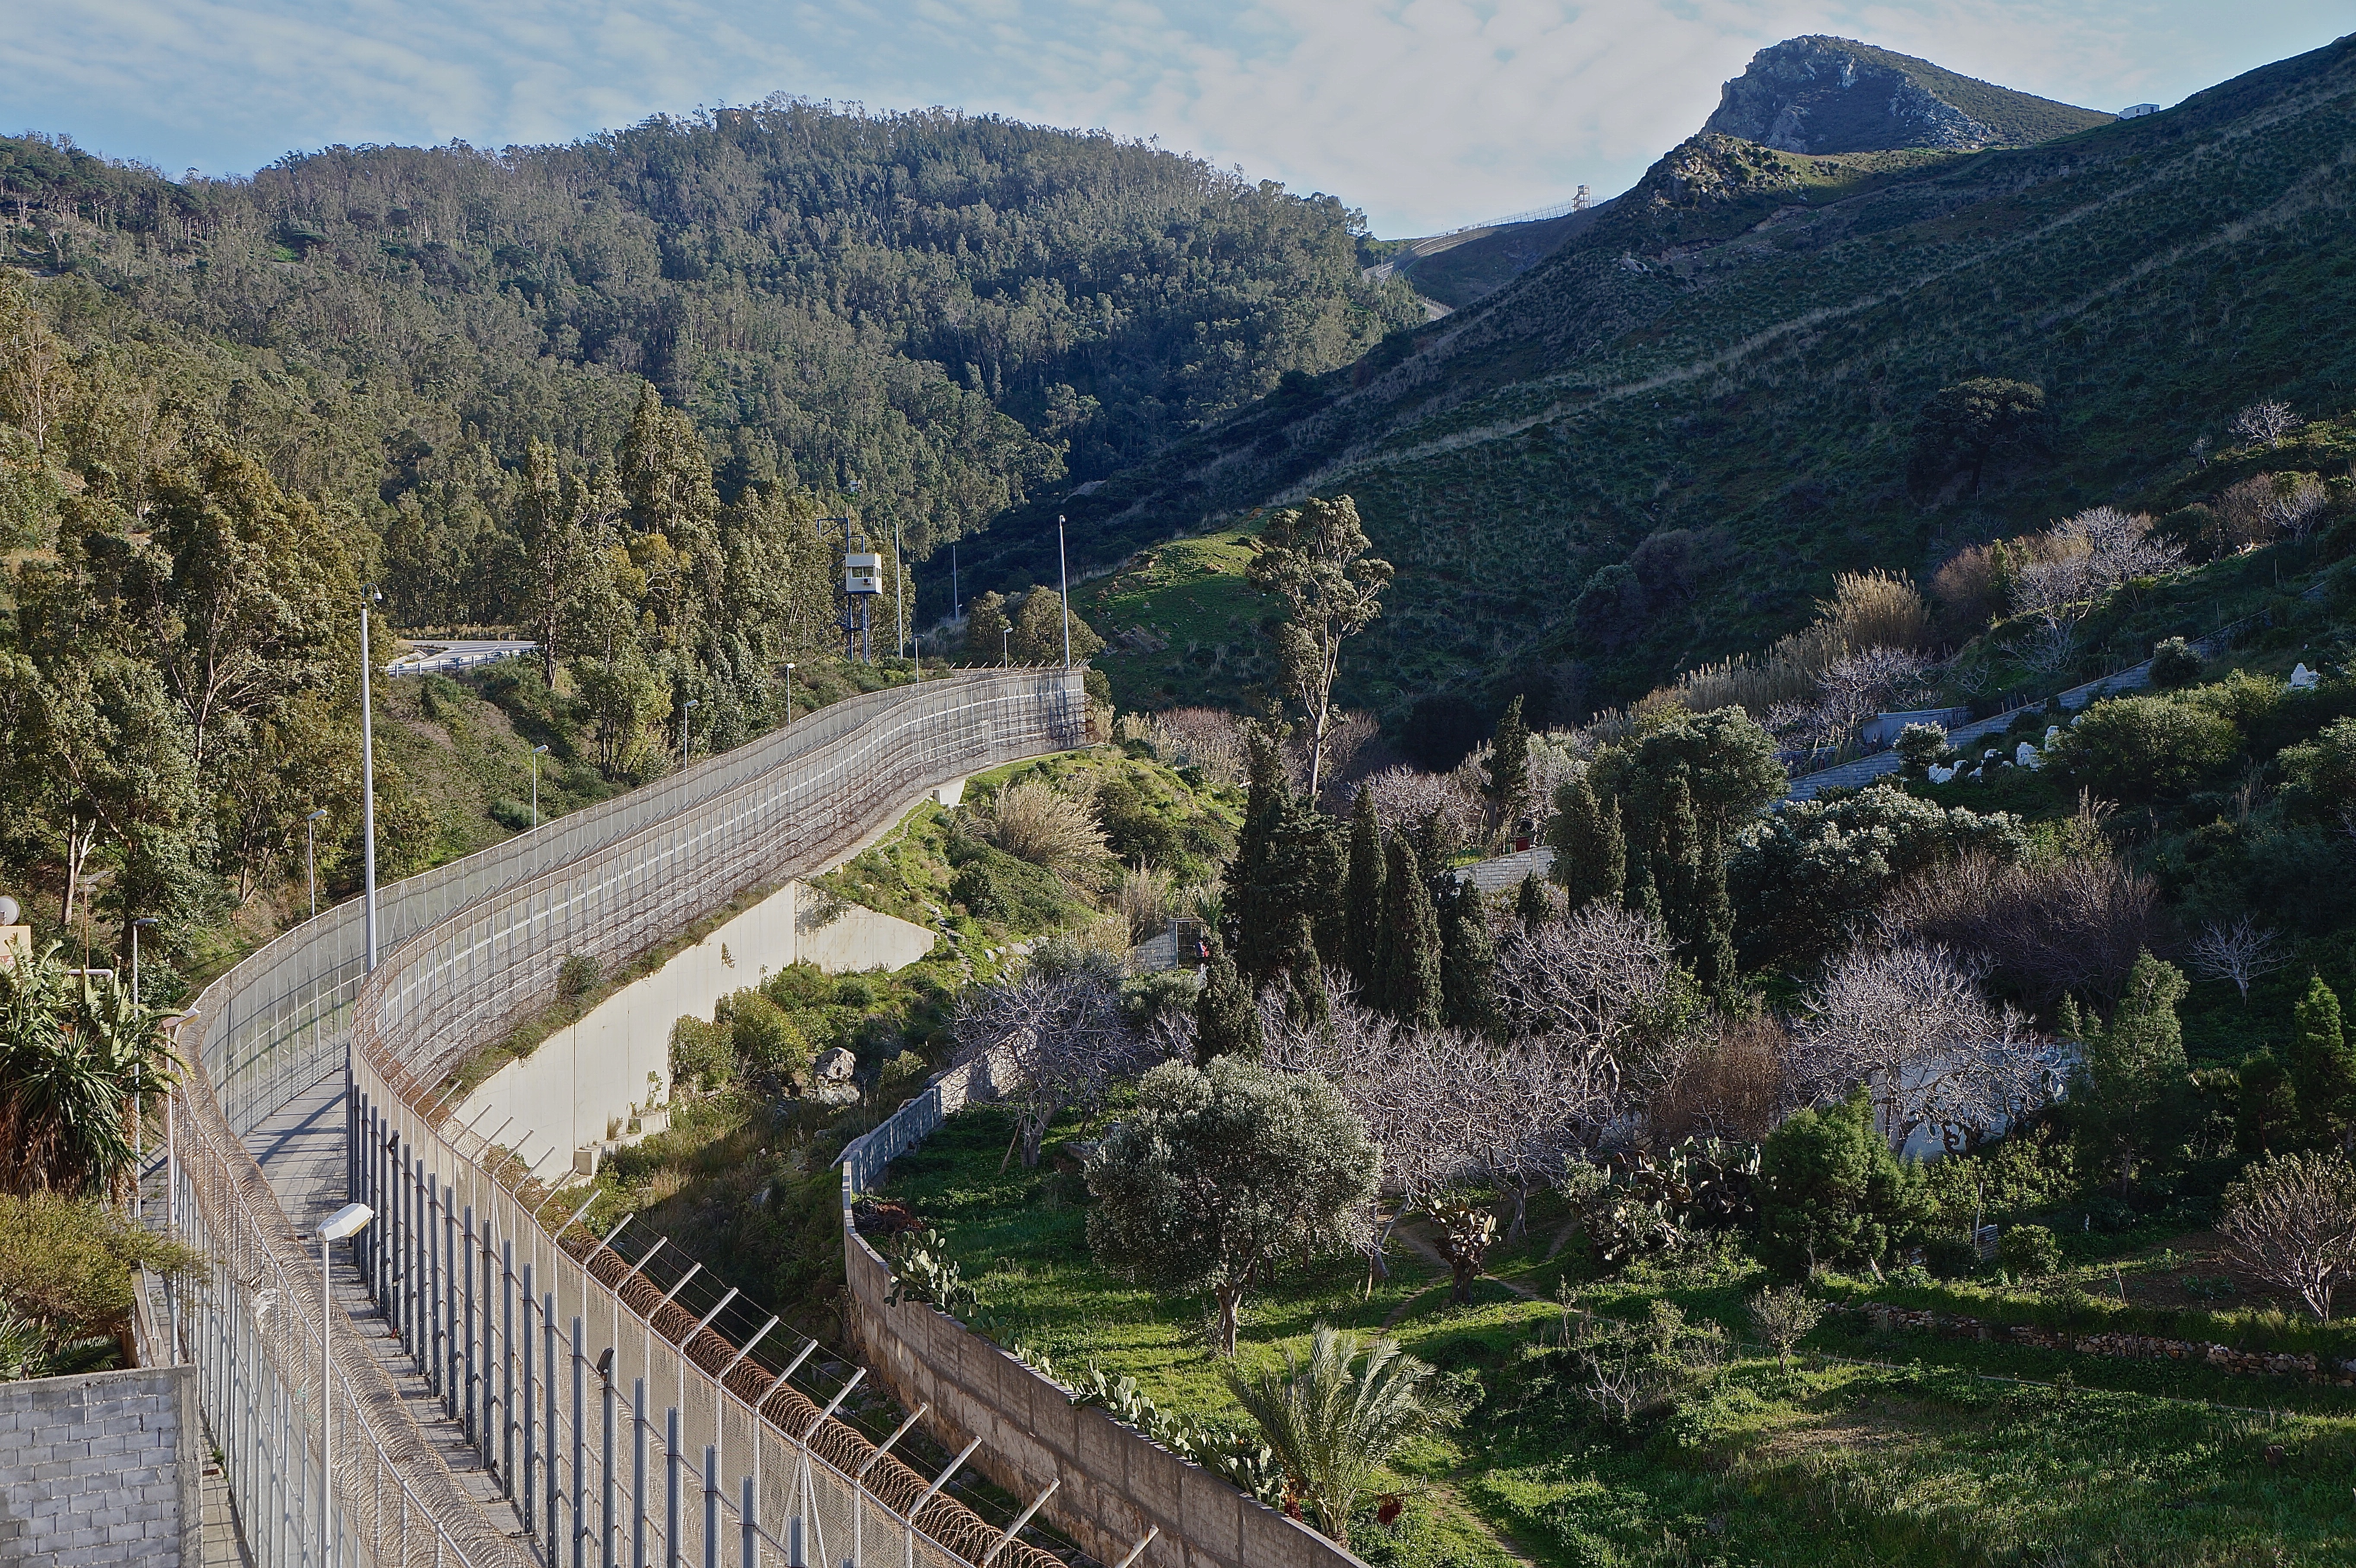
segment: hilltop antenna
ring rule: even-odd
[[[1591,205],[1590,187],[1585,184],[1578,185],[1571,205],[1571,210],[1574,212],[1587,210]]]

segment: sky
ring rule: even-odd
[[[1655,158],[1697,129],[1756,48],[1805,32],[1856,37],[2036,94],[2105,110],[2181,97],[2257,66],[2320,46],[2356,25],[2345,0],[0,0],[0,127],[61,133],[102,155],[216,176],[248,173],[287,154],[336,144],[466,142],[482,148],[562,141],[648,118],[787,94],[887,110],[942,106],[1142,138],[1362,208],[1383,238],[1431,233],[1565,201],[1584,182],[1598,198],[1627,187]]]

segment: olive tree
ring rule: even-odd
[[[1095,1201],[1087,1223],[1090,1252],[1108,1272],[1152,1289],[1208,1295],[1215,1304],[1219,1349],[1233,1355],[1242,1303],[1249,1292],[1266,1284],[1285,1261],[1345,1253],[1362,1245],[1381,1167],[1378,1150],[1334,1086],[1320,1075],[1283,1073],[1230,1055],[1214,1059],[1205,1071],[1182,1061],[1165,1062],[1142,1077],[1134,1110],[1111,1130],[1087,1163],[1087,1180]]]

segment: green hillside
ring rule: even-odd
[[[1442,688],[1483,694],[1543,678],[1594,705],[1635,696],[1669,674],[1791,630],[1840,570],[1876,564],[1925,572],[1963,544],[2023,529],[2088,505],[2174,485],[2240,406],[2277,396],[2308,414],[2338,410],[2356,368],[2356,335],[2332,302],[2356,275],[2356,236],[2341,219],[2355,176],[2340,155],[2356,127],[2356,41],[2346,40],[2197,94],[2175,110],[2027,148],[1971,154],[1914,149],[1807,158],[1710,133],[1673,150],[1601,220],[1511,287],[1437,324],[1395,336],[1347,370],[1292,379],[1259,404],[1068,503],[1076,564],[1111,565],[1140,547],[1311,491],[1354,493],[1379,550],[1401,568],[1387,609],[1344,674],[1351,701]],[[2014,378],[2042,389],[2046,413],[2036,439],[1966,479],[1909,486],[1920,411],[1938,389],[1973,377]],[[1613,646],[1580,635],[1572,612],[1589,580],[1658,535],[1700,536],[1712,569],[1655,596],[1637,635]],[[1020,507],[978,576],[1044,580],[1034,525]]]

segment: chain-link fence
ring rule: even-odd
[[[356,1093],[348,1108],[355,1188],[380,1211],[359,1252],[364,1275],[435,1395],[459,1419],[549,1562],[809,1560],[796,1550],[795,1528],[841,1559],[952,1564],[1003,1543],[976,1541],[965,1509],[822,1413],[783,1379],[747,1390],[757,1366],[662,1298],[616,1254],[574,1234],[561,1246],[537,1216],[555,1207],[504,1151],[441,1125],[433,1090],[454,1063],[550,994],[566,956],[626,959],[746,891],[827,863],[924,787],[1006,761],[1080,743],[1086,708],[1077,674],[1020,670],[964,675],[836,703],[769,737],[381,893],[378,972],[367,976],[360,912],[350,904],[286,933],[199,997],[200,1065],[177,1097],[175,1218],[218,1261],[200,1285],[177,1293],[175,1339],[200,1365],[205,1410],[258,1563],[517,1563],[518,1550],[450,1477],[385,1375],[335,1320],[333,1554],[319,1452],[320,1273],[241,1140],[354,1051]],[[614,1443],[646,1445],[652,1434],[664,1487],[617,1471]],[[744,1531],[744,1490],[720,1495],[723,1474],[751,1485],[755,1531]],[[736,1523],[733,1552],[710,1533],[723,1513]],[[676,1442],[655,1410],[679,1413]]]

